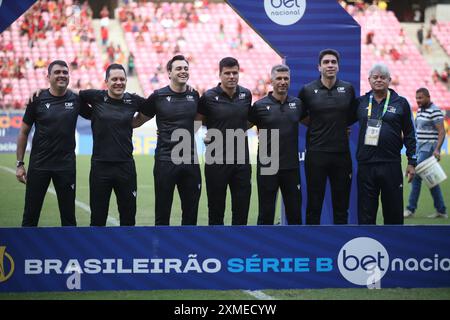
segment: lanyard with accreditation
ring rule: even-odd
[[[367,110],[368,119],[366,132],[365,136],[365,140],[364,144],[371,146],[377,146],[378,144],[382,123],[382,119],[385,114],[387,110],[390,98],[390,91],[388,90],[386,99],[384,105],[383,111],[379,119],[371,119],[373,100],[373,95],[371,94],[369,98],[369,104]]]

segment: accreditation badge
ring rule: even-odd
[[[366,145],[373,146],[377,146],[378,144],[381,128],[382,124],[382,120],[376,119],[369,119],[367,125],[366,133],[365,136],[365,140],[364,144]]]

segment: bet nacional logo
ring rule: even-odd
[[[306,6],[306,0],[264,0],[264,6],[267,16],[275,23],[280,25],[287,26],[294,24],[300,20],[303,16],[305,12]]]

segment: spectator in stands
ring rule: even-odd
[[[449,82],[449,74],[450,70],[449,65],[448,63],[445,63],[444,68],[440,75],[440,78],[442,82],[447,83]]]
[[[4,99],[2,91],[3,91],[2,88],[1,82],[0,84],[0,110],[2,110],[6,109],[6,104],[4,103]]]
[[[152,84],[156,84],[160,82],[159,81],[158,73],[153,73],[155,74],[151,77],[150,81]]]
[[[35,69],[44,68],[46,64],[46,61],[41,57],[39,57],[38,60],[35,61],[34,67]]]
[[[141,33],[140,31],[136,37],[136,42],[139,43],[144,43],[145,41],[143,34],[142,30]]]
[[[55,46],[56,48],[60,48],[64,46],[64,41],[61,35],[60,34],[57,38],[56,40],[55,38]]]
[[[236,32],[238,40],[239,40],[239,45],[242,46],[243,40],[243,26],[240,19],[238,19],[237,22]]]
[[[100,18],[109,18],[109,10],[107,6],[108,5],[104,5],[101,10],[100,13]]]
[[[422,50],[422,48],[424,37],[424,25],[420,25],[422,26],[417,30],[417,42],[418,40],[420,50]]]
[[[14,48],[12,41],[7,42],[4,46],[4,51],[7,52],[11,52],[15,49]]]
[[[419,88],[416,92],[416,100],[419,108],[416,116],[415,123],[417,131],[417,163],[419,164],[425,160],[433,156],[439,161],[441,156],[441,148],[445,139],[444,118],[442,111],[430,99],[430,95],[428,89],[424,88]],[[404,213],[404,218],[412,218],[416,210],[420,192],[422,179],[417,174],[413,179],[411,192],[409,198],[409,203]],[[439,184],[430,190],[436,212],[428,217],[431,218],[448,218],[444,201]]]
[[[9,95],[12,94],[13,90],[12,84],[11,83],[7,83],[5,87],[2,88],[2,92],[3,96]]]
[[[129,76],[133,76],[134,74],[135,62],[135,57],[133,53],[131,52],[130,51],[128,58],[128,64],[127,62],[128,68],[128,74]]]
[[[424,47],[425,51],[427,54],[431,54],[432,52],[433,39],[432,38],[432,32],[431,27],[427,32],[427,34],[424,41]]]
[[[105,46],[106,46],[108,42],[109,34],[108,27],[104,26],[101,26],[101,31],[100,29],[102,45]]]
[[[115,49],[112,43],[109,43],[111,44],[107,47],[106,51],[108,59],[110,62],[111,64],[114,61],[115,57]]]
[[[78,60],[78,56],[75,56],[74,61],[73,59],[70,63],[70,66],[72,70],[77,70],[79,65]]]
[[[432,78],[433,83],[435,83],[435,84],[440,81],[440,75],[439,73],[436,69],[433,71]]]
[[[388,6],[387,2],[383,0],[379,0],[378,3],[378,9],[383,10],[381,11],[386,11]]]
[[[404,32],[404,30],[402,27],[399,32],[398,38],[398,42],[402,47],[405,44],[406,40],[406,36]]]
[[[135,33],[140,31],[140,28],[138,22],[134,21],[136,22],[133,22],[131,30],[131,32]]]
[[[366,35],[366,45],[369,45],[373,43],[373,39],[375,35],[375,32],[373,30],[369,31]]]
[[[431,20],[430,18],[430,22],[431,26],[433,26],[437,24],[437,20],[435,15],[432,15]]]
[[[100,25],[103,27],[108,27],[109,25],[109,11],[106,5],[104,5],[101,10],[100,13],[100,19],[101,17]]]
[[[14,101],[12,107],[17,110],[21,109],[23,105],[22,101],[21,101],[18,99],[14,99]]]
[[[413,21],[417,23],[421,22],[422,20],[422,12],[419,4],[413,4],[413,10],[414,14]]]
[[[114,56],[114,61],[119,64],[121,65],[125,64],[125,55],[123,51],[120,46],[121,45],[117,45],[115,49]]]
[[[245,47],[247,51],[248,51],[254,48],[254,46],[253,42],[250,41],[252,40],[249,40],[245,42]]]
[[[399,51],[395,48],[394,47],[389,50],[389,52],[390,56],[393,61],[399,61],[402,57],[402,56]]]
[[[25,64],[26,70],[30,70],[34,68],[33,63],[29,57],[26,57],[25,60]]]
[[[219,38],[223,40],[225,36],[224,25],[223,19],[220,19],[219,24]]]
[[[175,44],[173,51],[174,56],[175,55],[180,53],[180,48],[178,44]]]

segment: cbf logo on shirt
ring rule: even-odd
[[[306,6],[306,0],[264,0],[264,7],[267,15],[271,20],[277,24],[286,26],[291,25],[299,21],[303,16],[305,12]]]

